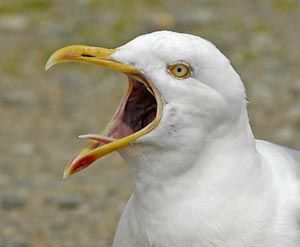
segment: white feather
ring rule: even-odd
[[[204,39],[190,35],[164,31],[141,36],[123,46],[113,55],[113,59],[135,65],[155,85],[161,94],[164,104],[162,120],[157,128],[137,141],[136,145],[123,149],[120,153],[128,164],[134,181],[135,189],[122,215],[114,241],[114,247],[213,247],[217,246],[228,247],[300,247],[300,153],[268,142],[255,140],[248,122],[244,85],[228,61],[214,45]],[[177,80],[166,72],[166,65],[181,60],[186,61],[193,69],[192,77],[184,80]]]

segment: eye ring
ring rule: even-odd
[[[192,71],[190,67],[186,62],[181,61],[171,64],[168,65],[167,70],[169,74],[179,79],[185,79],[189,77],[190,77]]]

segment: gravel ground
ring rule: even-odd
[[[85,142],[76,138],[80,134],[98,132],[109,120],[125,88],[125,77],[90,65],[76,64],[61,65],[46,73],[44,67],[47,58],[54,50],[68,44],[79,43],[109,47],[116,47],[141,34],[156,30],[167,29],[200,35],[214,42],[231,60],[247,86],[250,116],[254,132],[258,137],[300,149],[300,53],[299,44],[300,2],[296,0],[235,1],[209,0],[163,0],[148,1],[132,0],[123,1],[101,0],[11,0],[0,2],[0,116],[0,246],[7,247],[51,246],[56,247],[106,247],[111,245],[116,225],[122,210],[131,192],[132,187],[126,167],[118,154],[109,155],[90,168],[66,181],[62,181],[63,168]]]

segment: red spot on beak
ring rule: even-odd
[[[78,160],[77,161],[75,157],[75,159],[72,163],[71,168],[71,174],[76,173],[85,168],[86,168],[96,160],[97,159],[93,156],[89,155],[89,156],[84,157]]]

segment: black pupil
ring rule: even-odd
[[[177,70],[177,72],[180,72],[178,73],[182,72],[182,68],[180,67],[178,67]]]

